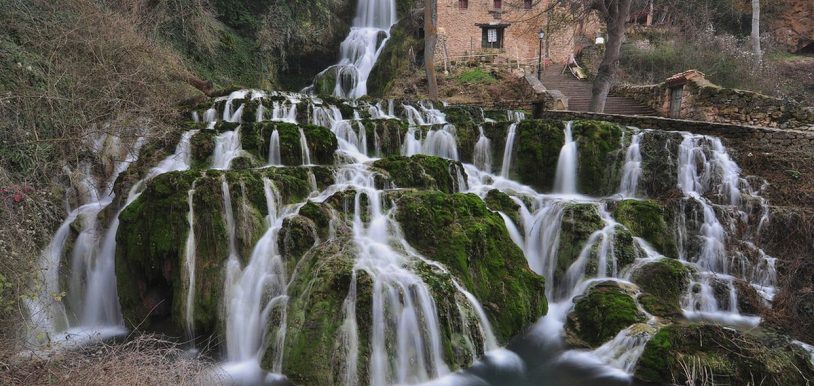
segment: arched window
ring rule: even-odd
[[[459,9],[468,9],[468,0],[460,0],[458,1],[459,5]]]
[[[502,0],[494,0],[494,8],[497,9],[501,9],[502,7]]]

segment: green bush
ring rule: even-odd
[[[456,77],[456,81],[462,84],[468,83],[471,84],[489,84],[493,83],[497,81],[497,79],[489,73],[484,71],[481,69],[474,69],[463,72]]]

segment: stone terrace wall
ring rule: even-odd
[[[636,86],[618,86],[615,90],[615,94],[629,97],[656,110],[663,117],[698,120],[710,122],[768,127],[774,128],[814,130],[814,108],[804,106],[796,102],[772,97],[753,92],[719,87],[703,79],[703,73],[697,78],[685,79],[683,84],[671,84],[670,81],[654,85]],[[672,90],[682,87],[682,100],[678,114],[671,114],[671,104]]]
[[[546,111],[542,113],[542,118],[563,120],[584,119],[606,120],[643,129],[682,131],[719,137],[723,140],[733,158],[742,169],[742,176],[760,176],[770,183],[761,194],[773,206],[783,206],[788,213],[799,213],[801,208],[811,208],[814,201],[814,132],[789,129],[778,129],[652,117],[600,114],[563,111]],[[755,183],[754,187],[761,186]]]
[[[664,118],[656,117],[633,116],[563,111],[545,111],[542,116],[543,118],[567,120],[584,119],[604,120],[644,129],[654,129],[680,131],[686,131],[701,134],[721,137],[739,148],[753,148],[757,145],[766,151],[795,152],[814,154],[814,131],[790,130],[784,130],[761,127]]]

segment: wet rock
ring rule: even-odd
[[[628,326],[645,321],[645,315],[639,310],[634,297],[637,293],[635,286],[628,285],[613,281],[605,281],[594,285],[583,294],[574,299],[574,308],[568,315],[566,323],[566,334],[569,345],[580,346],[597,347],[611,339]]]
[[[786,338],[763,330],[739,331],[730,328],[708,324],[674,324],[664,328],[649,341],[635,371],[635,377],[642,382],[659,385],[716,382],[723,380],[732,385],[762,384],[767,385],[805,385],[808,379],[814,378],[814,363],[810,362],[809,354]]]

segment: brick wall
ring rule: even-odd
[[[537,61],[540,41],[538,35],[540,29],[545,29],[547,16],[543,11],[547,9],[551,0],[531,0],[531,9],[526,9],[524,0],[502,0],[502,8],[496,9],[494,0],[469,0],[467,9],[461,9],[459,0],[438,0],[438,26],[439,30],[438,59],[443,58],[445,45],[447,54],[455,61],[455,57],[483,53],[498,53],[510,60],[518,60],[522,63],[533,63]],[[584,35],[593,36],[598,28],[597,23],[587,23],[588,27],[579,22],[572,25],[554,29],[549,28],[549,36],[547,40],[549,59],[556,63],[563,63],[579,44],[584,44]],[[504,29],[503,48],[499,50],[481,49],[482,29],[478,24],[488,24],[509,25]]]

